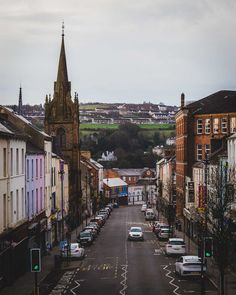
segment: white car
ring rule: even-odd
[[[81,259],[85,257],[85,249],[81,247],[80,247],[79,243],[70,243],[70,251],[68,251],[68,256],[74,258],[81,258]],[[63,257],[67,257],[67,245],[64,245],[64,247],[61,252],[62,256]]]
[[[186,246],[184,240],[181,238],[170,238],[165,246],[165,251],[166,255],[185,255],[186,253]]]
[[[141,212],[145,212],[147,208],[147,205],[145,204],[143,204],[141,208]]]
[[[142,229],[141,227],[131,227],[129,231],[128,238],[128,240],[139,240],[143,241],[144,239]]]
[[[176,261],[175,266],[175,273],[181,276],[197,276],[201,275],[201,258],[197,256],[182,256]],[[203,268],[204,273],[206,270],[206,266],[204,263]]]

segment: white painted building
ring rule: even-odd
[[[26,221],[25,202],[25,159],[26,143],[23,137],[16,134],[12,131],[0,123],[0,157],[2,165],[0,165],[0,233],[10,228],[14,228],[20,225]]]

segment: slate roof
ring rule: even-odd
[[[212,94],[206,97],[194,102],[187,105],[186,108],[190,110],[193,114],[212,114],[225,113],[229,113],[236,112],[236,91],[224,90],[220,91]]]

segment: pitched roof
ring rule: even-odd
[[[108,186],[111,187],[123,186],[127,186],[128,184],[124,181],[119,178],[105,178],[104,180],[103,178],[103,183]]]
[[[221,90],[206,97],[194,102],[187,105],[186,108],[189,109],[192,113],[197,114],[208,114],[227,113],[236,112],[236,91],[225,90]]]

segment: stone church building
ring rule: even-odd
[[[76,92],[73,100],[71,96],[71,83],[68,79],[66,57],[64,39],[64,25],[62,28],[62,35],[60,55],[58,68],[57,79],[54,83],[54,92],[53,97],[47,95],[45,103],[45,119],[44,123],[45,127],[45,132],[53,137],[53,151],[61,157],[69,166],[69,215],[72,219],[72,220],[77,222],[81,217],[81,204],[80,157],[79,134],[79,104],[77,92]]]

